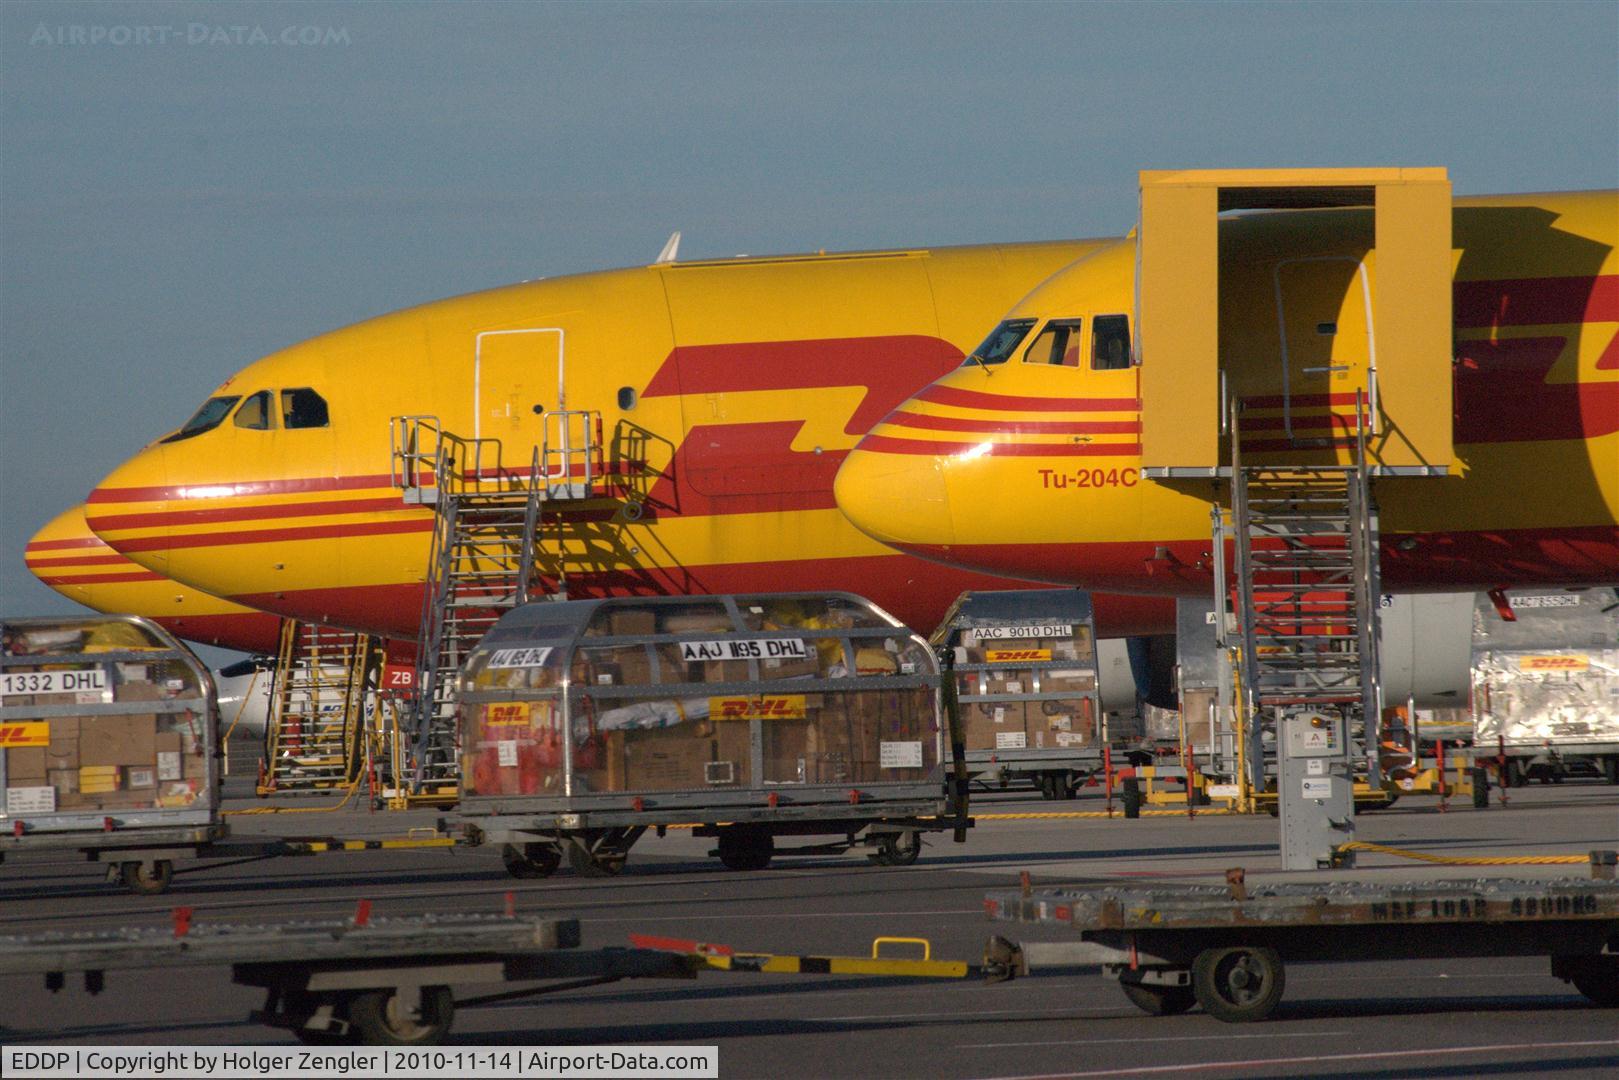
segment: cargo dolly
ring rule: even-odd
[[[992,919],[1065,927],[1079,931],[1079,941],[1018,944],[996,936],[986,950],[986,965],[1008,979],[1036,968],[1096,965],[1118,980],[1129,1001],[1151,1015],[1174,1015],[1200,1004],[1208,1014],[1227,1022],[1257,1021],[1270,1016],[1283,995],[1288,963],[1538,955],[1550,957],[1551,971],[1600,1006],[1619,1007],[1619,882],[1612,880],[1614,852],[1593,852],[1593,871],[1608,880],[1467,879],[1395,883],[1343,882],[1247,886],[1241,870],[1229,871],[1227,886],[1148,883],[1023,890],[988,894],[984,906]]]
[[[107,864],[107,880],[141,896],[165,893],[177,874],[198,872],[280,857],[359,851],[450,848],[466,843],[430,830],[417,830],[430,834],[382,838],[292,837],[232,837],[223,821],[199,826],[120,828],[118,819],[108,817],[102,830],[28,832],[20,820],[12,834],[0,834],[0,863],[10,854],[78,851],[89,861]],[[176,863],[198,862],[177,868]]]
[[[193,924],[191,908],[175,908],[172,928],[132,928],[87,932],[51,932],[0,938],[0,976],[43,974],[47,990],[62,991],[68,972],[82,972],[86,991],[101,993],[107,970],[230,966],[233,982],[266,990],[265,1005],[248,1019],[290,1031],[302,1043],[424,1046],[439,1043],[449,1031],[457,1009],[585,988],[632,978],[695,979],[703,970],[748,973],[961,979],[981,972],[979,965],[932,959],[928,941],[914,938],[877,938],[868,957],[794,956],[741,952],[722,946],[657,937],[632,936],[630,947],[581,949],[579,921],[518,916],[508,893],[506,914],[371,918],[371,902],[359,901],[352,918],[259,925]],[[451,987],[543,983],[458,999]],[[896,956],[894,946],[920,946],[921,956]]]

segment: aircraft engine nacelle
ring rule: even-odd
[[[1384,596],[1380,614],[1382,687],[1384,707],[1396,707],[1413,700],[1417,708],[1448,708],[1468,706],[1470,698],[1474,593]]]

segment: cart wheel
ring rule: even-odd
[[[912,831],[907,834],[888,834],[879,838],[877,850],[867,856],[872,862],[885,866],[908,866],[916,863],[922,848],[922,841],[919,832]]]
[[[504,866],[511,876],[521,879],[535,879],[548,877],[556,871],[561,861],[561,854],[555,845],[543,843],[525,843],[521,848],[512,844],[503,845],[501,855]]]
[[[1525,787],[1528,781],[1527,770],[1518,758],[1510,758],[1506,760],[1505,771],[1505,786],[1509,788]]]
[[[1571,982],[1579,992],[1599,1007],[1619,1008],[1619,956],[1606,954],[1571,957],[1553,957],[1553,974]]]
[[[732,870],[743,871],[763,870],[769,866],[774,854],[774,843],[772,835],[767,832],[744,829],[722,829],[718,838],[718,856],[723,865]]]
[[[1044,800],[1055,800],[1059,798],[1057,774],[1048,772],[1038,773],[1037,786]]]
[[[172,882],[173,872],[172,862],[166,860],[158,860],[151,864],[150,871],[145,863],[135,861],[123,862],[120,867],[120,872],[123,883],[134,893],[140,895],[156,895],[165,892]]]
[[[1130,819],[1139,818],[1143,800],[1140,783],[1137,778],[1131,777],[1122,781],[1122,791],[1123,813],[1125,818]]]
[[[1245,1022],[1261,1020],[1270,1015],[1281,998],[1285,983],[1283,965],[1275,950],[1263,947],[1235,946],[1206,949],[1199,954],[1193,965],[1193,988],[1196,999],[1207,1013],[1224,1022]]]
[[[1132,1004],[1147,1014],[1157,1016],[1179,1015],[1188,1011],[1196,1002],[1196,996],[1191,986],[1170,986],[1128,982],[1121,980],[1120,985],[1125,995]]]
[[[618,875],[622,870],[628,853],[607,851],[597,848],[593,849],[584,837],[573,836],[566,843],[566,853],[570,868],[578,875],[586,877],[608,877]]]
[[[428,986],[420,988],[420,1010],[405,1004],[394,989],[369,990],[355,995],[349,1002],[349,1018],[362,1043],[368,1045],[437,1045],[449,1030],[454,1012],[453,996],[448,986]]]
[[[1606,782],[1611,785],[1619,785],[1619,756],[1609,756],[1603,759],[1602,770]]]
[[[1489,794],[1490,788],[1488,770],[1483,767],[1476,767],[1471,770],[1472,790],[1472,806],[1477,809],[1487,809],[1489,805]]]

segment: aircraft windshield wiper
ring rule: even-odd
[[[979,353],[975,351],[969,355],[967,359],[978,364],[987,376],[992,376],[993,373],[985,360]]]

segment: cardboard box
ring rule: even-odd
[[[207,777],[207,757],[202,754],[187,753],[182,756],[182,778],[187,779],[196,779],[204,782]]]
[[[813,654],[805,658],[789,659],[767,659],[760,662],[760,674],[762,679],[775,679],[812,677],[820,674],[819,659]]]
[[[82,766],[79,771],[79,791],[86,795],[110,793],[118,790],[122,779],[120,767],[115,765]]]
[[[709,683],[750,682],[751,678],[748,669],[748,662],[744,660],[724,660],[720,661],[708,661],[703,664],[703,681]]]
[[[608,633],[612,636],[637,636],[657,634],[655,611],[648,609],[611,610],[608,615]]]
[[[157,780],[161,782],[168,781],[181,781],[184,776],[182,740],[180,733],[176,731],[158,731],[155,740]]]
[[[5,750],[7,786],[16,787],[30,787],[43,786],[47,780],[47,747],[12,747]]]
[[[624,732],[624,791],[641,791],[697,789],[706,787],[705,765],[713,759],[713,739],[696,737],[692,732],[678,726],[674,728]]]
[[[617,655],[618,665],[620,669],[620,685],[647,685],[652,683],[652,675],[651,662],[647,650],[643,648],[620,649]]]
[[[79,743],[80,766],[155,766],[157,717],[152,713],[126,716],[89,717],[82,720]]]
[[[722,611],[713,612],[680,612],[666,615],[663,620],[662,632],[674,634],[701,633],[730,633],[733,627],[730,617]]]
[[[59,799],[64,794],[75,794],[79,792],[79,772],[76,767],[69,769],[50,769],[47,774],[47,782],[57,790]]]
[[[763,737],[763,783],[797,783],[809,781],[809,737],[810,725],[807,720],[770,720],[762,723]]]
[[[121,703],[128,702],[153,701],[163,700],[167,696],[164,692],[163,688],[152,682],[143,680],[131,680],[118,685],[116,692],[116,700]]]

